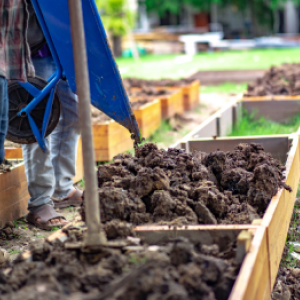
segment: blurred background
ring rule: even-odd
[[[263,70],[275,65],[300,61],[299,51],[300,43],[300,0],[253,0],[249,1],[241,0],[96,0],[103,21],[108,34],[110,43],[119,66],[122,77],[135,77],[152,79],[165,77],[172,78],[188,77],[199,71],[214,70]],[[203,84],[218,84],[225,81],[221,78],[206,73],[204,79],[200,75]],[[258,71],[245,76],[251,78],[237,78],[242,82],[248,82],[261,75]],[[226,74],[228,81],[234,82],[228,74]]]

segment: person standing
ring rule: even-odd
[[[26,220],[39,228],[48,230],[55,226],[61,226],[66,224],[67,222],[61,218],[62,216],[55,211],[53,207],[62,208],[70,206],[80,206],[82,203],[82,192],[74,188],[72,178],[76,173],[76,156],[78,141],[80,134],[80,129],[78,113],[78,102],[77,97],[71,90],[67,80],[60,80],[57,86],[56,91],[59,97],[61,105],[61,115],[57,126],[47,139],[50,148],[48,152],[43,152],[37,143],[22,145],[26,173],[28,184],[28,188],[30,196],[28,207],[29,213]],[[44,45],[33,58],[33,62],[37,76],[41,77],[45,80],[51,76],[55,70],[56,66],[47,45]]]

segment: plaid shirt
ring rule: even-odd
[[[28,13],[26,0],[0,0],[0,76],[2,76],[9,80],[27,81],[27,77],[34,77],[34,68],[30,56],[30,50],[27,41]]]

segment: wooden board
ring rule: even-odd
[[[226,136],[232,133],[233,127],[233,106],[230,106],[220,112],[220,116],[217,119],[217,136]]]
[[[293,191],[292,194],[285,190],[280,190],[276,196],[272,198],[272,199],[263,218],[262,225],[267,228],[267,237],[270,256],[271,282],[271,286],[272,288],[275,282],[285,243],[290,221],[292,214],[300,176],[300,159],[299,136],[295,134],[293,140],[293,144],[290,150],[286,164],[286,173],[287,178],[286,183],[292,187]]]
[[[30,197],[28,193],[28,189],[27,184],[25,173],[25,167],[23,163],[12,168],[11,172],[0,174],[0,229],[4,226],[5,222],[15,220],[21,217],[27,213],[28,201]]]
[[[160,126],[161,124],[161,107],[160,100],[155,98],[152,102],[148,103],[137,109],[134,109],[133,111],[135,115],[141,134],[143,138],[147,138],[151,136]]]
[[[195,80],[190,84],[185,86],[179,87],[173,87],[171,88],[178,89],[182,88],[183,106],[185,111],[191,110],[198,106],[200,103],[200,82],[199,80]]]
[[[130,132],[124,127],[114,121],[108,121],[102,124],[93,124],[93,134],[95,154],[95,161],[111,161],[116,155],[124,152],[133,148],[133,142],[131,138]]]
[[[82,142],[81,137],[78,142],[76,158],[76,173],[75,177],[72,178],[75,183],[80,181],[82,180],[84,175],[83,166],[82,149]]]
[[[186,149],[191,152],[195,150],[197,151],[210,152],[219,150],[226,151],[231,151],[240,143],[260,143],[264,147],[265,151],[271,153],[273,157],[279,160],[284,164],[287,158],[287,154],[289,150],[289,135],[276,135],[274,136],[260,136],[238,137],[226,137],[214,139],[213,138],[199,139],[191,139],[186,142]]]
[[[300,100],[296,101],[295,100],[261,101],[248,101],[242,100],[242,107],[247,110],[250,114],[254,114],[254,118],[258,119],[262,117],[269,120],[276,122],[284,123],[288,123],[295,117],[299,114],[300,106]]]
[[[241,102],[242,101],[273,101],[290,100],[300,100],[300,96],[298,95],[294,96],[288,95],[271,95],[269,96],[262,96],[250,97],[242,96]]]
[[[8,159],[23,159],[23,155],[22,148],[5,148],[5,158]]]
[[[158,99],[160,99],[161,103],[161,107],[162,119],[168,119],[173,117],[177,114],[181,114],[184,112],[183,99],[182,92],[183,94],[182,88],[178,90],[174,91],[174,93],[168,96],[159,96]]]
[[[248,252],[244,260],[242,265],[238,276],[233,287],[231,294],[228,300],[269,300],[271,295],[270,276],[269,257],[267,241],[266,234],[266,230],[263,226],[259,226],[256,231]]]
[[[175,238],[179,236],[183,236],[189,239],[194,243],[205,242],[206,245],[218,244],[222,252],[227,248],[228,244],[236,240],[239,234],[243,230],[256,229],[258,226],[250,225],[221,225],[198,225],[176,226],[158,226],[154,225],[150,226],[148,225],[138,226],[134,229],[138,236],[142,236],[148,244],[158,244],[162,243],[167,240]]]

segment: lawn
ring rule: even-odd
[[[218,85],[211,85],[207,86],[201,85],[201,93],[241,93],[246,91],[248,84],[246,83],[242,83],[238,84],[230,82],[225,82],[225,83]]]
[[[293,133],[297,131],[300,125],[300,114],[290,120],[290,123],[286,124],[278,123],[262,118],[258,120],[254,120],[254,115],[250,115],[243,111],[243,116],[241,120],[233,130],[231,136],[240,136],[263,135],[286,134]]]
[[[236,51],[208,52],[199,53],[192,58],[181,55],[150,55],[142,56],[139,61],[135,62],[133,58],[117,58],[116,60],[121,73],[122,77],[136,77],[148,79],[171,78],[176,78],[187,77],[200,70],[227,70],[250,69],[266,69],[273,65],[278,65],[285,63],[300,62],[300,49],[291,48],[289,49],[260,49]]]

